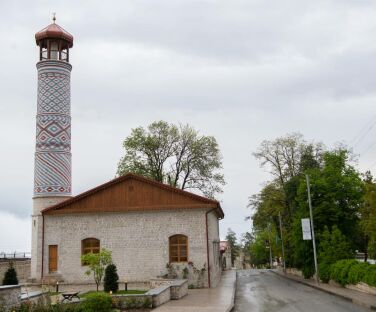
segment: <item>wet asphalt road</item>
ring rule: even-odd
[[[267,270],[243,270],[238,272],[236,295],[234,312],[246,312],[250,311],[265,312],[284,311],[293,312],[297,311],[308,312],[341,312],[356,311],[365,312],[369,310],[349,302],[343,299],[312,288],[287,279]]]

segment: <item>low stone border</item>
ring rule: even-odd
[[[6,309],[10,309],[15,307],[19,305],[20,303],[21,285],[11,285],[7,286],[0,286],[0,307],[2,306]]]
[[[113,305],[114,308],[123,309],[131,309],[152,308],[153,305],[152,296],[146,293],[144,294],[139,294],[119,295],[115,295],[117,294],[112,295],[112,299]]]
[[[351,284],[344,286],[347,288],[353,290],[361,291],[362,292],[373,295],[376,295],[376,287],[374,287],[362,282],[359,283],[355,285]]]

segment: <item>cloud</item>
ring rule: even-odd
[[[330,146],[340,141],[349,142],[374,113],[375,94],[376,44],[374,37],[376,5],[374,1],[320,1],[311,2],[292,0],[282,1],[193,1],[101,1],[79,2],[75,1],[53,2],[41,1],[1,2],[0,35],[2,39],[0,82],[2,87],[0,95],[0,199],[0,212],[23,219],[30,215],[32,203],[33,167],[36,103],[36,63],[38,54],[33,35],[49,23],[52,12],[57,12],[57,22],[73,34],[75,41],[71,54],[72,70],[72,121],[73,189],[75,194],[113,178],[122,152],[121,142],[135,126],[145,126],[155,120],[189,123],[204,134],[216,136],[224,157],[224,172],[228,183],[221,198],[226,216],[221,222],[222,235],[229,226],[239,233],[251,229],[243,217],[250,212],[246,208],[248,196],[258,191],[268,175],[251,155],[263,139],[270,139],[298,130],[309,140],[321,141]],[[360,156],[359,169],[364,170],[375,162],[376,149],[370,148],[365,156]],[[374,144],[372,130],[356,147],[355,152],[361,152]]]

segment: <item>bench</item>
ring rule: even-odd
[[[80,300],[80,297],[78,296],[79,292],[68,292],[60,294],[62,295],[64,299],[61,301],[64,302],[65,300],[72,301],[73,298],[76,298]]]

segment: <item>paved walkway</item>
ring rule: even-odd
[[[359,291],[337,286],[330,284],[321,283],[317,284],[314,280],[307,280],[295,275],[290,274],[286,274],[278,270],[273,271],[273,272],[280,275],[295,281],[309,286],[326,292],[343,298],[354,303],[365,307],[372,310],[376,310],[376,296]]]
[[[234,298],[236,283],[236,271],[233,270],[223,272],[220,284],[216,288],[206,289],[193,289],[188,291],[188,295],[179,300],[172,300],[152,311],[155,312],[206,312],[230,312],[234,305]]]

